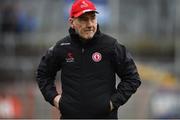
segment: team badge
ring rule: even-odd
[[[93,52],[92,58],[94,62],[100,62],[102,58],[102,57],[101,53],[97,52],[95,52],[94,54]]]
[[[67,52],[66,61],[67,62],[74,62],[74,57],[73,53],[69,52],[68,54]]]

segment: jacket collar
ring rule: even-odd
[[[101,36],[102,33],[100,32],[99,25],[97,25],[97,30],[95,34],[92,39],[91,39],[86,42],[82,42],[84,41],[80,39],[83,39],[76,33],[74,29],[70,27],[69,29],[69,33],[72,40],[73,41],[81,45],[82,46],[87,46],[96,42],[97,42],[98,39],[96,39],[100,36]]]

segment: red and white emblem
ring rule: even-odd
[[[102,57],[101,53],[97,52],[95,52],[94,54],[93,52],[92,58],[94,62],[98,62],[101,61]]]

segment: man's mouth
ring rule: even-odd
[[[93,30],[85,30],[85,32],[93,32]]]

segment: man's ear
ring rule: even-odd
[[[68,20],[71,28],[74,28],[74,19],[73,18],[69,18]]]

